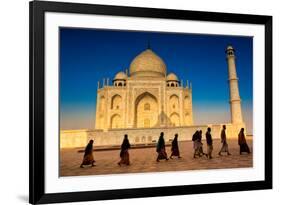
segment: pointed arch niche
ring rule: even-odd
[[[158,107],[158,101],[156,97],[150,93],[149,92],[145,92],[137,97],[135,101],[135,111],[134,113],[135,117],[134,121],[135,127],[139,128],[148,127],[153,127],[157,125],[158,117],[158,112],[159,114]]]
[[[111,129],[121,128],[121,118],[119,114],[115,114],[111,117],[111,122],[110,120],[111,123],[111,127],[110,125]]]
[[[122,97],[119,95],[117,94],[113,96],[111,100],[111,109],[116,110],[120,109],[121,107],[122,101]]]
[[[175,112],[171,114],[170,117],[171,125],[174,126],[180,126],[180,117],[178,113]]]

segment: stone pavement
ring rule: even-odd
[[[129,150],[131,165],[119,167],[116,163],[120,160],[119,155],[120,150],[110,150],[94,151],[94,157],[96,161],[96,167],[89,167],[81,168],[79,167],[83,158],[83,152],[78,152],[80,149],[61,149],[60,154],[60,176],[98,175],[105,174],[130,173],[151,172],[176,171],[206,169],[233,168],[253,167],[253,162],[252,153],[248,155],[245,153],[242,155],[239,154],[239,147],[236,139],[228,139],[229,149],[232,155],[228,156],[224,153],[223,156],[219,156],[218,153],[221,147],[220,140],[214,140],[213,147],[214,145],[213,155],[213,159],[208,159],[204,156],[200,158],[193,159],[193,145],[191,141],[178,142],[182,158],[178,159],[176,158],[168,161],[162,160],[160,162],[156,162],[157,153],[155,147],[151,148],[142,148]],[[252,138],[247,138],[247,141],[251,151],[252,149]],[[170,157],[171,147],[166,145],[166,151]],[[204,139],[204,151],[206,151],[206,144]]]

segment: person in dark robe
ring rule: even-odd
[[[176,157],[181,158],[180,155],[178,144],[178,134],[175,134],[175,136],[172,142],[172,146],[171,150],[172,152],[170,158],[170,159],[174,159],[171,157],[176,156],[178,156]]]
[[[84,168],[83,165],[91,165],[92,167],[96,165],[94,165],[95,161],[93,155],[93,142],[95,141],[91,140],[90,140],[85,149],[84,154],[83,160],[80,166],[80,168]]]
[[[240,154],[241,156],[242,152],[247,152],[249,155],[250,151],[250,150],[247,144],[244,132],[244,128],[241,128],[241,129],[238,136],[238,143],[240,147]]]
[[[213,142],[211,134],[211,128],[209,127],[208,126],[206,134],[207,150],[207,157],[210,159],[212,159],[213,143]]]
[[[128,150],[129,150],[131,146],[130,145],[128,138],[128,135],[126,134],[125,133],[124,138],[121,146],[120,157],[121,158],[120,161],[118,163],[119,166],[123,165],[121,164],[130,165],[129,154]]]
[[[203,150],[202,135],[202,130],[200,130],[198,134],[198,142],[200,143],[199,150],[199,155],[200,157],[205,155],[206,156],[207,156],[206,152],[205,154]]]
[[[222,145],[221,149],[218,154],[218,155],[222,156],[221,155],[222,152],[226,152],[228,154],[226,155],[231,155],[228,148],[228,144],[226,138],[226,134],[225,129],[226,131],[226,127],[227,126],[223,125],[223,128],[221,132],[221,141]]]
[[[199,153],[200,148],[200,144],[201,144],[199,141],[199,131],[197,130],[193,135],[192,139],[193,143],[193,147],[194,151],[193,158],[197,158],[195,157],[198,156],[200,157],[200,151]]]
[[[167,154],[165,148],[164,133],[162,132],[161,131],[160,135],[157,145],[156,150],[158,154],[156,161],[158,162],[162,159],[164,159],[168,160]]]

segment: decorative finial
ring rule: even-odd
[[[235,49],[231,46],[233,45],[228,45],[227,48],[227,50],[233,50]]]
[[[148,40],[147,49],[151,49],[150,40]]]

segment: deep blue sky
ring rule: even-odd
[[[236,51],[236,62],[237,72],[239,79],[239,86],[244,118],[247,124],[248,131],[252,132],[252,122],[253,76],[252,78],[253,68],[252,37],[188,34],[130,31],[122,31],[68,28],[60,28],[60,90],[61,124],[61,129],[94,128],[94,122],[97,91],[97,81],[102,82],[102,79],[109,77],[111,81],[116,73],[120,71],[125,71],[129,66],[134,57],[147,48],[148,40],[150,43],[152,50],[160,56],[166,64],[167,68],[167,73],[172,72],[176,73],[179,78],[184,80],[184,85],[187,79],[192,82],[193,92],[193,110],[194,120],[196,124],[216,123],[230,122],[229,100],[228,73],[225,52],[226,45],[232,45]]]

